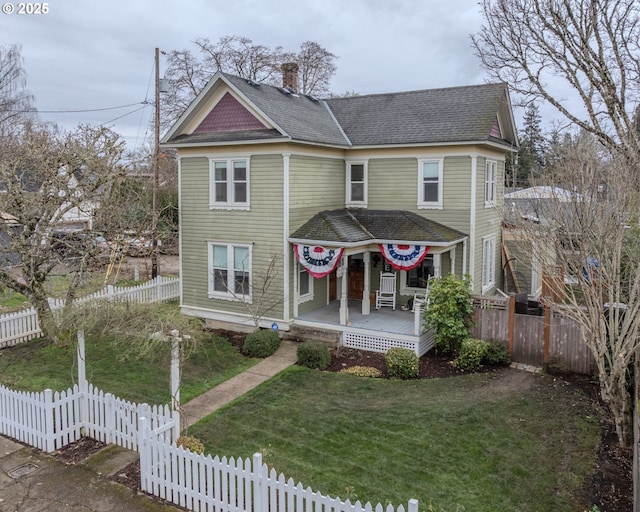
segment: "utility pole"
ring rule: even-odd
[[[154,145],[153,164],[154,168],[153,177],[153,188],[152,211],[153,216],[152,225],[151,263],[152,267],[151,274],[153,280],[158,276],[158,221],[159,217],[158,206],[159,171],[160,159],[159,141],[160,137],[160,84],[159,61],[159,48],[155,48],[155,120]]]

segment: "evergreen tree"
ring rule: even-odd
[[[534,103],[530,103],[526,109],[523,121],[523,127],[520,139],[520,149],[518,153],[518,162],[513,171],[513,186],[528,186],[533,185],[537,178],[539,178],[545,165],[545,154],[546,142],[540,127],[541,123],[541,116],[539,112],[539,107]]]

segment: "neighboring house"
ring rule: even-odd
[[[392,346],[408,346],[421,355],[433,345],[430,336],[421,334],[420,315],[407,307],[416,293],[424,294],[429,276],[450,273],[471,275],[474,293],[493,293],[501,284],[501,223],[505,156],[518,147],[507,85],[494,84],[349,97],[324,100],[295,93],[296,71],[285,74],[282,89],[218,72],[166,135],[162,145],[178,150],[180,185],[180,248],[182,283],[181,306],[184,313],[207,319],[211,325],[234,328],[253,325],[247,306],[256,306],[268,262],[277,256],[277,279],[268,292],[278,305],[261,316],[260,326],[295,331],[304,329],[331,335],[348,346],[383,351]],[[391,270],[396,278],[396,307],[374,308],[382,270]]]
[[[556,186],[536,186],[528,188],[513,190],[504,194],[504,221],[503,242],[507,258],[504,263],[506,291],[526,293],[531,298],[538,300],[542,294],[543,282],[543,272],[555,270],[555,254],[549,241],[541,237],[534,236],[534,225],[548,226],[557,216],[557,209],[563,207],[572,208],[573,202],[582,200],[580,195]]]

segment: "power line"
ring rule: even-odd
[[[145,100],[143,101],[119,106],[100,108],[88,109],[66,110],[39,110],[35,109],[23,110],[0,110],[0,112],[30,113],[45,113],[50,114],[54,113],[58,114],[71,113],[80,113],[95,112],[113,110],[130,107],[136,105],[145,105],[149,104],[149,101]]]

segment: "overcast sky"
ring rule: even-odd
[[[470,45],[470,34],[476,32],[482,21],[476,0],[185,0],[107,0],[102,2],[75,0],[49,0],[47,14],[17,14],[19,3],[0,0],[0,44],[21,44],[28,89],[34,94],[42,118],[72,128],[79,123],[106,124],[125,137],[130,148],[139,147],[149,136],[149,120],[153,113],[152,105],[126,116],[141,105],[99,112],[49,113],[45,111],[91,110],[140,103],[146,99],[153,101],[154,47],[164,50],[195,49],[192,43],[196,38],[207,37],[213,42],[226,35],[246,36],[256,43],[272,47],[282,46],[285,51],[297,51],[301,43],[308,40],[317,42],[337,56],[337,70],[330,88],[335,92],[355,91],[361,94],[410,90],[484,83],[485,76]],[[7,4],[16,9],[7,15]],[[161,58],[161,76],[165,65]]]

